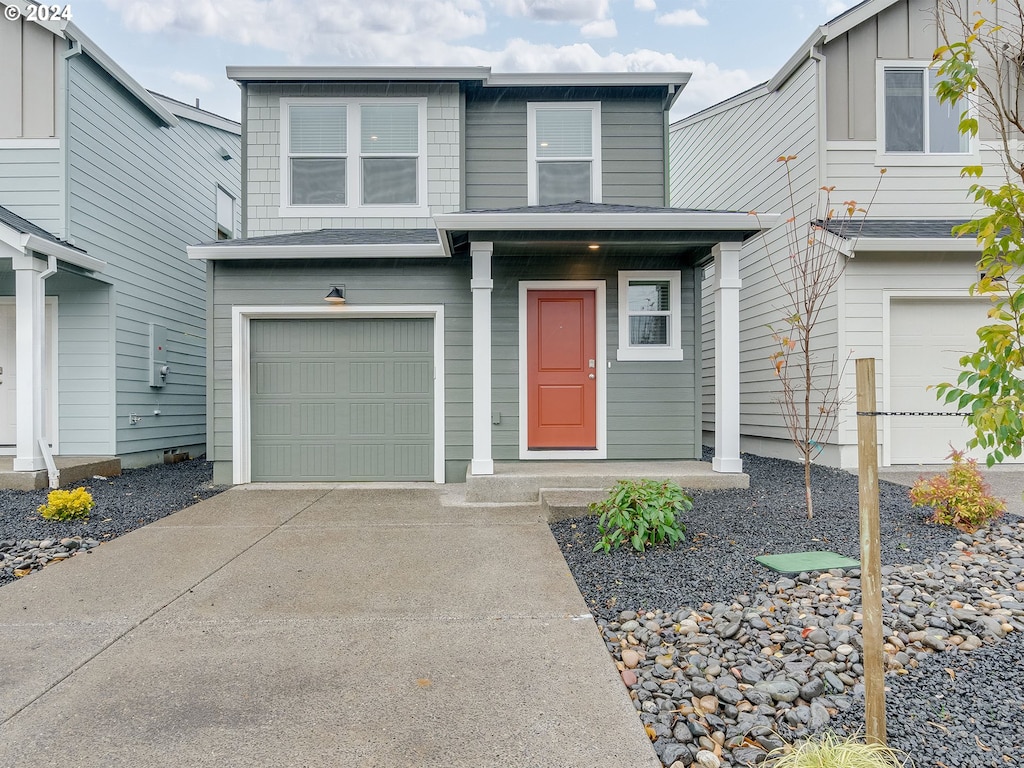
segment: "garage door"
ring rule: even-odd
[[[988,300],[949,299],[909,300],[892,300],[890,308],[890,384],[891,409],[898,411],[956,411],[955,403],[949,406],[942,405],[928,386],[944,382],[955,382],[959,374],[958,358],[979,348],[976,329],[987,321]],[[958,417],[890,417],[890,464],[945,463],[951,444],[961,450],[972,433]],[[984,454],[975,452],[971,454],[980,460]]]
[[[250,325],[252,473],[253,481],[433,480],[433,336],[432,319],[391,319],[255,320]]]

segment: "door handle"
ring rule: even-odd
[[[588,377],[590,379],[595,379],[596,377],[596,375],[594,373],[590,373]]]

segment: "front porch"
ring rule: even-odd
[[[575,461],[557,462],[543,461],[495,462],[493,474],[474,475],[471,468],[466,477],[465,499],[466,503],[515,504],[540,504],[542,512],[549,522],[586,514],[588,503],[604,498],[608,489],[621,479],[671,480],[688,490],[723,490],[749,487],[749,476],[743,473],[724,473],[715,471],[709,462],[693,460],[670,461]]]
[[[59,473],[59,482],[62,487],[74,484],[80,484],[97,475],[105,477],[121,475],[121,460],[116,457],[92,456],[55,456],[54,461]],[[0,489],[8,489],[26,491],[42,489],[49,486],[48,474],[46,469],[23,471],[14,471],[14,456],[0,456]]]

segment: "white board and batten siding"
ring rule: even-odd
[[[792,213],[786,171],[778,157],[796,155],[789,165],[797,210],[806,218],[815,205],[818,189],[816,78],[814,62],[806,62],[777,92],[757,91],[673,124],[670,135],[671,204],[678,207],[777,213],[786,218]],[[782,315],[783,297],[768,260],[771,253],[775,260],[784,260],[788,251],[782,225],[766,235],[748,240],[741,251],[740,339],[741,349],[741,431],[743,435],[785,439],[786,433],[776,403],[778,384],[769,357],[773,349],[768,323],[776,324]],[[701,285],[702,412],[704,436],[714,435],[714,321],[713,268],[706,268]],[[832,306],[821,322],[822,341],[835,346],[836,312]]]
[[[281,217],[281,156],[281,98],[297,97],[350,98],[356,97],[427,98],[426,141],[427,202],[432,214],[454,212],[460,209],[461,168],[460,117],[460,97],[458,83],[419,84],[413,83],[367,84],[328,83],[270,84],[253,83],[246,86],[246,121],[247,151],[243,182],[247,191],[247,236],[251,237],[330,228],[387,228],[404,229],[427,228],[433,226],[430,218],[406,217],[385,218],[352,216],[326,217]]]
[[[70,383],[62,392],[62,452],[95,452],[95,419],[102,416],[117,441],[104,452],[118,453],[126,464],[147,461],[168,448],[202,449],[206,430],[205,265],[187,260],[185,246],[217,238],[216,205],[218,185],[238,197],[240,141],[235,134],[183,118],[173,129],[158,126],[151,114],[84,54],[68,59],[67,133],[69,230],[77,245],[108,264],[101,279],[112,283],[114,349],[100,350],[61,373]],[[168,328],[168,361],[171,371],[164,388],[150,388],[149,336],[152,323]],[[114,390],[111,398],[92,400],[85,390],[104,378]],[[228,148],[232,159],[222,159],[220,147]],[[132,413],[143,419],[130,425]]]
[[[63,186],[57,103],[57,87],[56,68],[61,60],[55,36],[38,25],[21,19],[12,22],[5,19],[0,26],[0,106],[0,204],[58,236],[63,236]]]

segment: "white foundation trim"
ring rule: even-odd
[[[361,306],[340,305],[336,306],[232,306],[232,471],[234,484],[251,483],[251,419],[250,320],[271,319],[418,318],[431,318],[434,322],[434,483],[445,483],[445,378],[444,305],[395,305]]]
[[[598,460],[607,458],[607,377],[608,373],[606,323],[606,282],[602,280],[587,280],[565,281],[554,280],[550,281],[519,281],[519,330],[518,335],[519,357],[519,456],[521,460],[532,459],[551,459],[572,460],[589,459]],[[532,450],[528,448],[527,357],[527,292],[533,290],[594,290],[595,300],[597,399],[597,446],[595,450]]]

